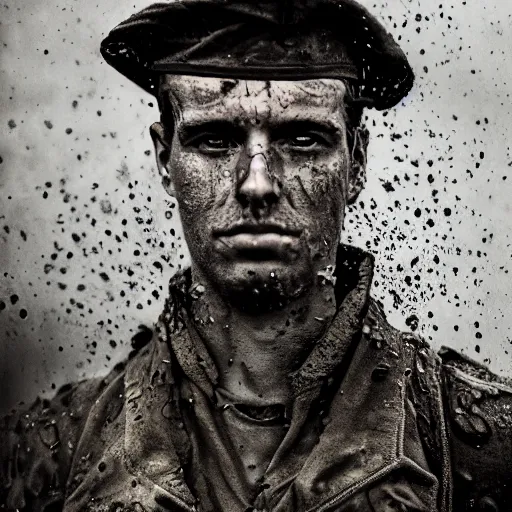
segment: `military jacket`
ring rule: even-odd
[[[97,378],[62,387],[53,400],[39,400],[26,412],[13,413],[4,420],[0,454],[0,511],[109,511],[242,512],[246,510],[284,512],[488,511],[510,510],[512,501],[512,386],[486,368],[447,348],[436,355],[425,342],[409,333],[400,333],[389,325],[379,304],[371,300],[351,355],[329,378],[329,386],[308,387],[297,395],[293,413],[302,420],[293,422],[266,474],[257,496],[251,505],[240,509],[229,496],[231,482],[224,475],[229,456],[221,461],[208,460],[217,448],[222,459],[222,446],[206,450],[194,441],[194,425],[183,417],[194,418],[194,405],[211,400],[201,383],[201,364],[190,366],[182,351],[190,353],[190,338],[186,327],[168,329],[173,320],[169,314],[160,320],[160,336],[154,335],[133,353],[127,362],[116,366],[106,378]],[[182,397],[180,383],[183,378],[193,382],[192,399]],[[341,335],[335,319],[328,332],[334,341]],[[314,428],[316,435],[313,443],[304,442]],[[191,472],[204,473],[202,486]]]

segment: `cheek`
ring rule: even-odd
[[[338,160],[330,159],[313,159],[307,162],[301,162],[299,165],[293,166],[293,172],[289,174],[288,185],[293,191],[297,203],[304,206],[309,204],[309,208],[313,209],[321,216],[332,215],[343,211],[346,203],[346,176],[347,174],[345,165]]]
[[[226,177],[225,169],[229,167],[229,162],[217,160],[209,160],[195,153],[177,152],[170,160],[176,191],[176,195],[183,221],[188,223],[189,219],[198,222],[212,216],[216,205],[229,187],[231,182],[230,173]]]
[[[343,221],[346,202],[346,167],[338,160],[330,161],[311,161],[298,167],[291,185],[294,189],[290,191],[297,212],[303,220],[305,225],[305,240],[314,259],[322,259],[333,254],[336,250]]]

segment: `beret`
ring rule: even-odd
[[[407,94],[413,85],[414,75],[403,51],[379,21],[355,0],[168,0],[150,6],[135,14],[114,28],[102,42],[100,50],[106,61],[118,71],[153,95],[158,95],[159,74],[174,74],[262,80],[301,80],[317,78],[334,78],[347,80],[353,87],[355,100],[379,110],[393,107]]]

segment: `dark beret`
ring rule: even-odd
[[[149,6],[120,24],[102,41],[101,52],[106,61],[124,75],[152,94],[156,96],[161,73],[263,80],[299,80],[317,78],[334,78],[346,80],[352,85],[356,100],[380,110],[394,106],[408,93],[413,84],[414,76],[405,54],[379,21],[354,0],[171,0]]]

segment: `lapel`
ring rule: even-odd
[[[421,504],[409,510],[437,510],[438,480],[411,458],[407,452],[405,440],[406,420],[406,391],[412,366],[412,347],[402,346],[397,333],[388,326],[377,305],[372,302],[365,323],[363,334],[339,389],[332,400],[327,423],[316,445],[304,462],[293,482],[283,494],[278,488],[273,489],[274,496],[270,500],[272,511],[279,512],[294,510],[315,511],[342,510],[341,506],[362,490],[366,490],[391,475],[407,473]],[[336,336],[336,325],[333,332]]]
[[[178,422],[172,421],[178,413],[172,392],[173,388],[169,360],[170,355],[166,343],[154,338],[148,346],[128,362],[125,372],[104,390],[90,412],[77,449],[68,485],[70,493],[64,506],[64,512],[103,512],[117,510],[191,512],[195,510],[195,500],[185,481],[176,448],[178,440],[183,439],[183,433],[176,432]]]
[[[173,396],[174,384],[171,368],[171,356],[165,336],[152,340],[153,347],[148,358],[135,359],[127,370],[125,378],[125,440],[124,447],[126,463],[131,473],[142,477],[156,484],[165,498],[160,499],[173,506],[169,510],[194,510],[195,499],[186,483],[175,443],[184,440],[186,435],[182,427],[177,402],[177,396]],[[189,336],[185,329],[175,335],[180,338]],[[175,430],[181,426],[181,433]]]

